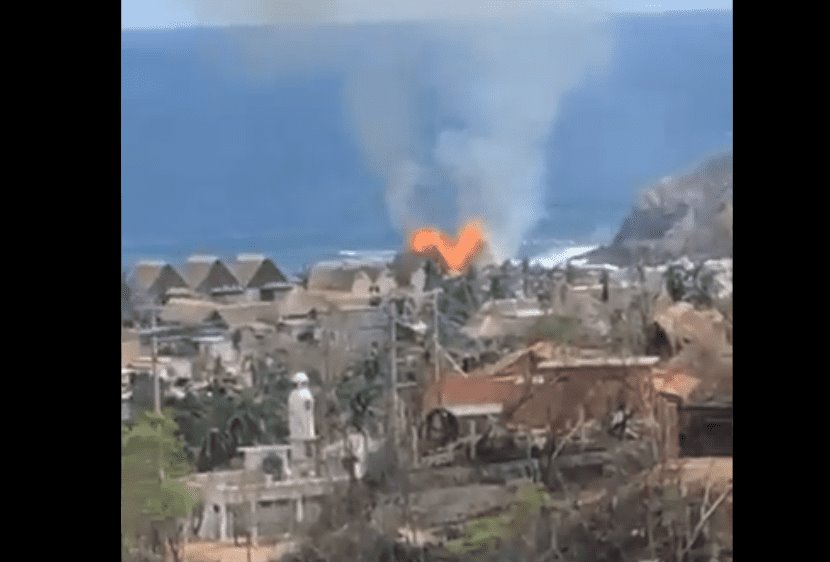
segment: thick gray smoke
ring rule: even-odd
[[[368,165],[387,182],[386,200],[392,221],[406,234],[410,229],[435,223],[451,206],[457,228],[468,219],[481,219],[487,229],[490,247],[498,260],[516,255],[524,236],[542,216],[547,183],[547,141],[564,96],[592,71],[602,67],[611,51],[601,14],[575,10],[562,3],[532,0],[491,1],[483,0],[329,0],[247,1],[225,2],[199,0],[197,13],[208,23],[302,25],[324,26],[384,23],[388,26],[366,26],[371,38],[347,59],[334,52],[344,47],[333,44],[312,51],[329,62],[337,59],[346,78],[345,101]]]

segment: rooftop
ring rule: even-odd
[[[219,260],[217,256],[207,255],[193,255],[187,258],[187,262],[192,263],[212,263]]]
[[[660,361],[660,357],[648,356],[640,356],[642,357],[620,358],[613,357],[607,358],[587,358],[561,359],[540,362],[537,368],[542,369],[573,368],[610,367],[650,367],[655,365]]]

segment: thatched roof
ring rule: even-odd
[[[284,283],[288,280],[272,260],[262,255],[252,254],[240,254],[232,265],[232,269],[235,276],[242,286],[249,289],[256,289],[272,283]]]
[[[371,284],[375,283],[382,272],[386,269],[384,265],[345,262],[322,262],[314,265],[311,269],[308,281],[308,289],[315,291],[330,291],[351,292],[355,287],[355,281],[359,279],[367,280]]]
[[[161,296],[171,289],[176,288],[186,288],[187,284],[184,279],[171,265],[161,261],[140,261],[134,267],[130,277],[130,287],[141,293]]]
[[[726,325],[723,317],[716,309],[702,310],[697,310],[690,303],[680,302],[674,304],[661,312],[655,315],[654,321],[667,336],[675,352],[688,345],[695,344],[716,349],[726,349],[728,345],[726,335]]]
[[[162,269],[166,264],[161,261],[151,261],[147,260],[138,262],[134,267],[130,277],[130,284],[133,288],[145,291],[149,290],[158,278]]]
[[[193,326],[198,325],[204,322],[216,312],[219,306],[215,303],[201,300],[187,299],[171,299],[161,310],[160,317],[163,322]]]
[[[325,312],[331,309],[332,305],[326,299],[297,287],[290,291],[281,299],[277,303],[279,309],[282,317],[307,316],[313,309],[320,313]]]
[[[216,310],[220,319],[232,328],[236,328],[248,325],[252,325],[262,321],[267,322],[273,321],[280,316],[277,303],[259,302],[252,303],[240,303],[222,306]]]
[[[204,293],[208,293],[213,290],[221,288],[232,287],[240,287],[239,281],[226,265],[215,256],[191,256],[187,261],[184,268],[184,276],[190,288],[195,291]]]

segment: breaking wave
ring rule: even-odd
[[[543,253],[537,255],[529,260],[532,265],[539,265],[546,268],[557,267],[597,249],[600,245],[577,245],[569,244],[567,245],[560,245],[554,246]]]

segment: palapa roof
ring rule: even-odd
[[[654,316],[654,321],[668,336],[674,350],[688,343],[706,343],[713,344],[722,349],[727,348],[726,327],[723,316],[715,309],[697,310],[690,303],[680,302],[672,305]]]
[[[201,324],[210,318],[217,310],[219,305],[209,301],[190,299],[183,299],[173,298],[161,309],[160,318],[163,322],[193,326]]]
[[[284,283],[288,280],[272,260],[263,255],[255,254],[240,254],[232,265],[232,269],[235,276],[243,287],[251,289],[258,288],[275,283]]]
[[[138,262],[133,269],[130,279],[130,286],[139,291],[145,293],[155,293],[161,295],[173,288],[186,288],[187,284],[182,276],[168,263],[161,261],[157,261],[143,260]]]
[[[200,292],[209,292],[216,289],[228,287],[240,287],[239,281],[225,264],[215,256],[204,256],[198,255],[189,257],[184,268],[184,276],[190,288],[195,291]]]
[[[134,267],[130,277],[130,284],[135,288],[145,291],[149,290],[156,281],[162,269],[166,264],[162,261],[143,260],[138,262]]]
[[[322,313],[331,309],[332,305],[324,298],[309,292],[299,287],[296,287],[291,290],[281,299],[276,302],[282,317],[306,316],[313,310]]]
[[[320,262],[311,267],[308,282],[308,289],[316,291],[331,291],[350,292],[354,289],[355,281],[361,277],[368,278],[369,283],[374,283],[386,268],[382,264],[342,261],[335,262]]]
[[[277,303],[265,302],[253,302],[251,303],[240,303],[221,306],[216,309],[217,314],[221,320],[225,322],[230,328],[235,328],[252,325],[262,321],[268,322],[275,320],[279,317],[279,311]]]

